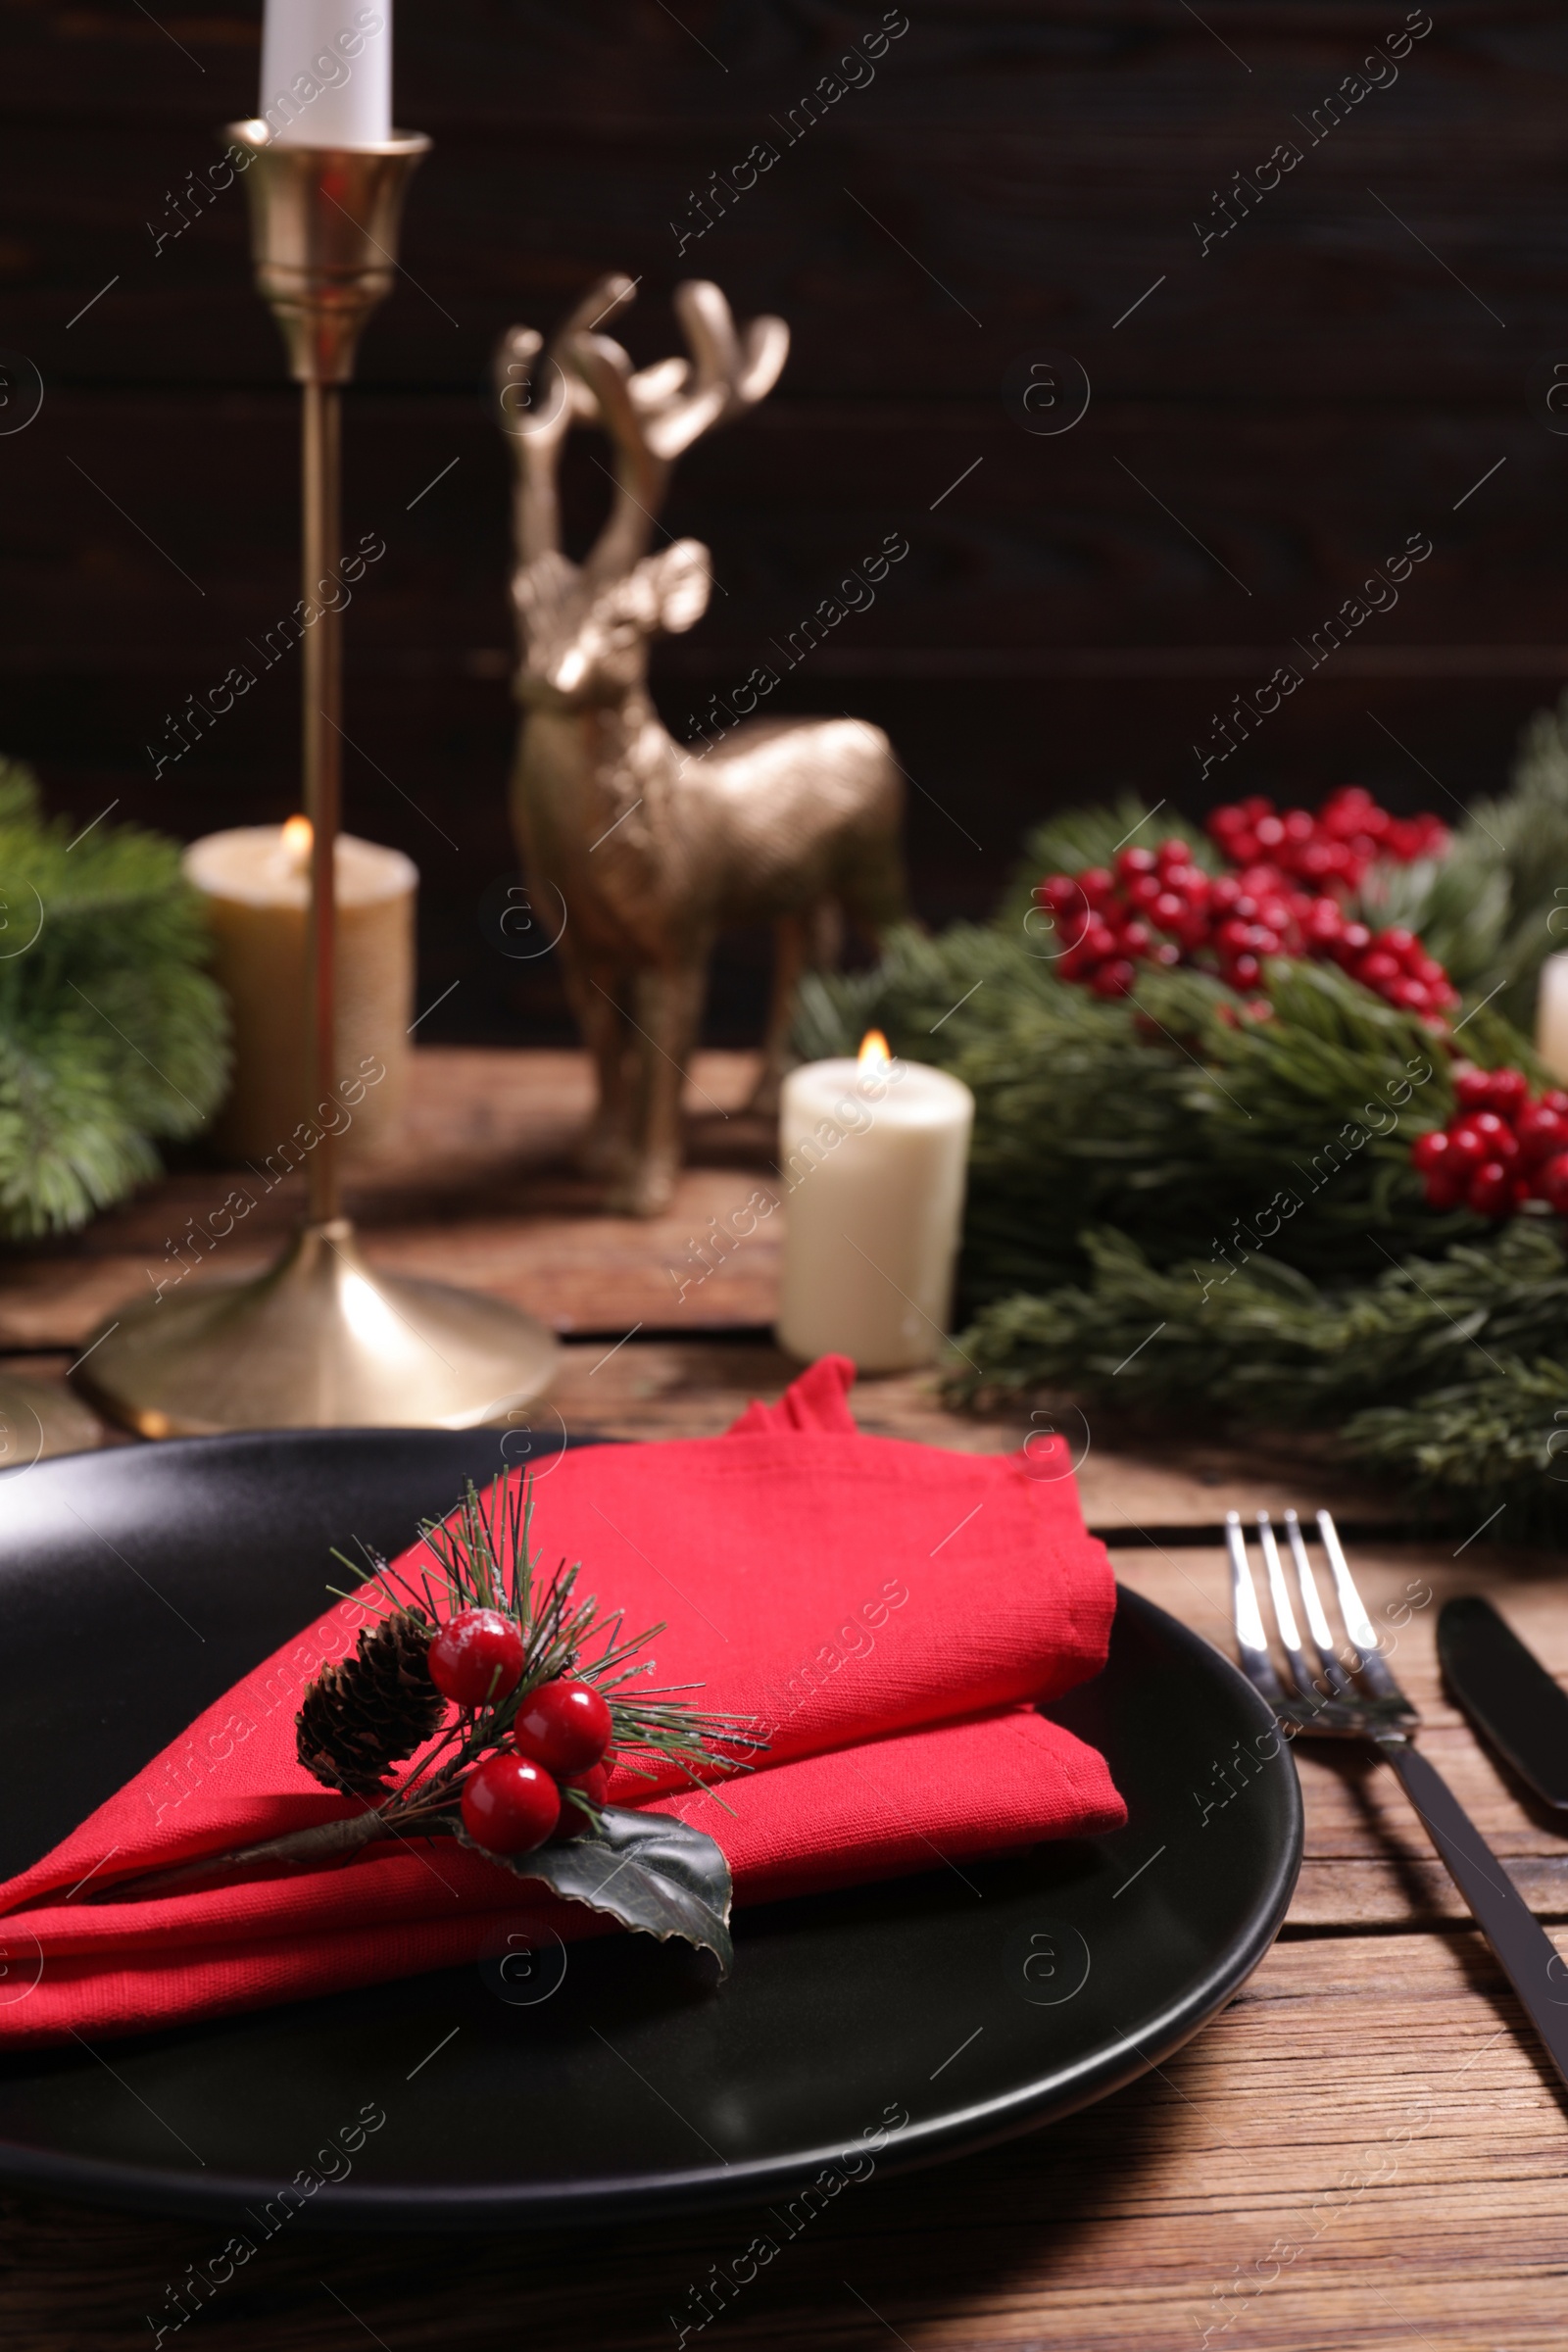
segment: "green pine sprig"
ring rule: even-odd
[[[603,1612],[595,1596],[578,1597],[579,1565],[563,1562],[546,1577],[532,1545],[533,1485],[531,1474],[515,1485],[498,1477],[483,1499],[470,1480],[452,1519],[420,1522],[417,1535],[425,1557],[409,1573],[368,1554],[358,1594],[373,1585],[391,1606],[420,1606],[434,1626],[469,1608],[492,1609],[513,1618],[524,1644],[522,1675],[512,1691],[473,1710],[463,1709],[416,1758],[381,1809],[401,1834],[448,1827],[469,1769],[504,1743],[529,1695],[543,1684],[566,1677],[589,1683],[607,1700],[612,1721],[612,1742],[618,1764],[653,1784],[674,1768],[691,1787],[707,1787],[720,1773],[744,1769],[747,1752],[766,1746],[745,1716],[695,1708],[684,1693],[697,1686],[648,1687],[640,1680],[656,1669],[641,1653],[664,1629],[662,1622],[632,1636],[623,1635],[623,1611]],[[583,1791],[571,1788],[568,1799],[597,1827],[602,1817]]]
[[[183,878],[178,845],[134,826],[100,823],[85,831],[66,819],[44,820],[30,772],[0,760],[0,1239],[23,1240],[76,1227],[159,1172],[158,1141],[187,1138],[201,1129],[222,1096],[228,1070],[228,1021],[220,992],[206,970],[212,950],[198,895]]]

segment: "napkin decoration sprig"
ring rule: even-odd
[[[663,1625],[626,1638],[621,1616],[576,1594],[580,1564],[542,1574],[530,1541],[532,1491],[496,1481],[484,1502],[470,1482],[451,1523],[421,1522],[422,1558],[413,1575],[368,1552],[354,1598],[379,1608],[350,1656],[326,1666],[308,1688],[296,1721],[299,1762],[328,1788],[365,1801],[354,1816],[104,1888],[104,1899],[122,1901],[189,1888],[194,1880],[244,1866],[341,1863],[379,1839],[449,1837],[517,1875],[662,1940],[676,1937],[714,1952],[726,1974],[731,1962],[729,1867],[714,1839],[675,1819],[605,1803],[612,1763],[652,1783],[667,1781],[672,1765],[692,1787],[705,1787],[765,1743],[741,1716],[696,1710],[680,1688],[647,1685],[655,1661],[638,1656]]]

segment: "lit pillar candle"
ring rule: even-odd
[[[257,114],[270,124],[274,137],[290,144],[349,148],[379,144],[390,136],[392,127],[392,0],[267,0],[262,46],[262,75]]]
[[[780,1166],[788,1197],[777,1338],[785,1351],[807,1360],[828,1351],[847,1353],[863,1371],[891,1371],[932,1362],[941,1352],[951,1311],[974,1098],[960,1081],[931,1067],[889,1059],[885,1041],[872,1032],[857,1059],[830,1059],[798,1068],[785,1081],[781,1106]]]
[[[331,1124],[349,1152],[384,1142],[398,1125],[406,1091],[415,962],[415,900],[418,870],[403,853],[340,834],[335,857],[337,982],[334,1066],[320,1105],[308,1103],[306,1074],[306,922],[312,835],[308,819],[295,816],[284,826],[235,828],[197,840],[184,853],[185,873],[205,898],[215,944],[215,974],[228,995],[234,1033],[231,1092],[213,1133],[219,1147],[244,1160],[264,1163],[297,1139],[296,1128],[311,1116]]]
[[[1537,1014],[1537,1048],[1543,1061],[1559,1084],[1568,1085],[1568,953],[1548,956],[1541,967]]]

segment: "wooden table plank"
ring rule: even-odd
[[[778,2252],[685,2340],[764,2352],[876,2352],[898,2340],[920,2352],[1188,2352],[1204,2343],[1249,2352],[1555,2352],[1568,2334],[1568,2281],[1560,2252],[1565,2135],[1562,2106],[1518,2032],[1519,2017],[1478,1936],[1462,1932],[1282,1942],[1226,2013],[1164,2069],[1080,2116],[961,2165],[853,2184],[794,2237],[765,2211],[733,2210],[634,2229],[465,2239],[277,2235],[201,2308],[198,2340],[234,2352],[337,2352],[371,2335],[394,2352],[634,2351],[677,2342],[699,2295],[761,2233]],[[224,2246],[223,2228],[108,2215],[18,2194],[0,2201],[0,2332],[16,2352],[120,2352],[172,2313],[167,2291]]]
[[[742,1110],[757,1065],[749,1054],[698,1054],[688,1095],[691,1156],[670,1210],[653,1221],[600,1215],[600,1189],[573,1172],[568,1153],[591,1106],[587,1058],[578,1053],[438,1048],[417,1052],[402,1137],[374,1161],[345,1160],[345,1197],[374,1261],[392,1270],[470,1284],[526,1306],[561,1330],[621,1332],[640,1322],[651,1328],[768,1327],[774,1317],[782,1212],[765,1217],[744,1241],[731,1235],[732,1220],[755,1194],[778,1195],[768,1171],[775,1129]],[[239,1278],[267,1264],[302,1208],[304,1179],[208,1162],[193,1160],[67,1241],[0,1254],[0,1348],[80,1348],[115,1308],[195,1260],[200,1273]],[[199,1237],[237,1190],[255,1200],[216,1248]]]
[[[951,1411],[942,1404],[934,1372],[860,1377],[852,1395],[858,1423],[866,1433],[980,1452],[1008,1451],[1054,1429],[1068,1445],[1087,1522],[1102,1529],[1215,1525],[1227,1508],[1331,1507],[1348,1518],[1388,1518],[1393,1507],[1387,1490],[1326,1464],[1321,1445],[1265,1437],[1245,1445],[1192,1440],[1154,1441],[1097,1411],[1092,1422],[1071,1408],[1032,1415],[1023,1406],[982,1416]],[[774,1400],[800,1368],[765,1341],[711,1342],[696,1339],[630,1344],[609,1358],[602,1348],[570,1348],[550,1397],[561,1421],[571,1432],[636,1439],[718,1433],[755,1397]]]
[[[1224,1508],[1333,1507],[1345,1521],[1383,1522],[1398,1511],[1388,1492],[1326,1461],[1319,1444],[1262,1436],[1244,1445],[1191,1439],[1154,1441],[1097,1414],[1093,1430],[1070,1411],[1031,1418],[1020,1408],[980,1415],[949,1411],[941,1401],[935,1374],[863,1376],[854,1391],[854,1410],[866,1432],[981,1453],[1011,1450],[1054,1426],[1068,1440],[1086,1520],[1097,1529],[1152,1532],[1215,1526]],[[558,1376],[547,1397],[515,1420],[544,1432],[643,1440],[719,1434],[755,1396],[774,1401],[801,1368],[762,1338],[743,1333],[647,1341],[633,1332],[622,1341],[610,1337],[566,1344]],[[63,1352],[7,1356],[0,1348],[0,1369],[31,1379],[62,1380],[71,1357]],[[447,1276],[454,1260],[440,1255],[433,1270]],[[595,1241],[578,1233],[578,1247],[591,1250]]]

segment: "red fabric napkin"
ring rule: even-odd
[[[696,1703],[762,1718],[770,1743],[752,1774],[723,1785],[728,1814],[706,1792],[616,1775],[612,1797],[690,1819],[724,1847],[741,1904],[936,1866],[990,1849],[1120,1827],[1126,1815],[1102,1757],[1032,1710],[1103,1665],[1115,1592],[1103,1547],[1085,1534],[1064,1451],[1054,1440],[1038,1458],[968,1455],[858,1435],[846,1402],[854,1366],[825,1357],[770,1408],[754,1403],[722,1439],[570,1451],[536,1477],[533,1534],[546,1561],[581,1559],[580,1590],[624,1612],[628,1634],[664,1619],[654,1648],[660,1685],[701,1683]],[[471,1960],[501,1917],[568,1936],[607,1932],[609,1924],[444,1839],[373,1845],[346,1866],[137,1901],[89,1901],[116,1878],[249,1843],[358,1809],[318,1788],[294,1757],[294,1717],[304,1688],[325,1660],[349,1651],[370,1608],[342,1600],[242,1681],[54,1851],[0,1889],[0,1937],[7,1963],[0,2044],[131,2032]]]

